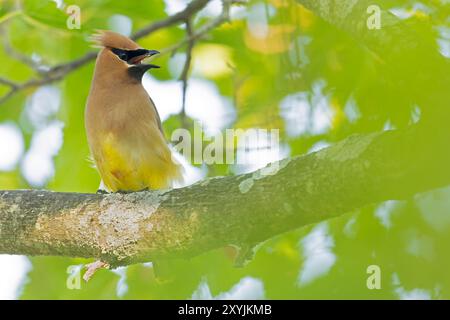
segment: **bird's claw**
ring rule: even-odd
[[[83,276],[83,279],[87,282],[89,281],[91,277],[95,274],[96,271],[102,268],[109,269],[110,265],[106,263],[99,260],[92,263],[85,265],[86,270],[87,269]]]

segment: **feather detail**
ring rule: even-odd
[[[138,44],[133,41],[125,36],[115,32],[107,30],[96,30],[96,33],[89,37],[89,41],[93,43],[94,46],[99,47],[104,47],[117,48],[129,50],[133,50],[141,48]]]
[[[88,155],[86,161],[89,162],[91,168],[97,169],[97,168],[94,157],[92,155]]]

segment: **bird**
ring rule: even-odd
[[[85,109],[85,126],[88,143],[92,159],[108,192],[131,192],[156,189],[172,188],[175,182],[182,182],[183,168],[174,158],[164,134],[159,114],[153,101],[142,85],[142,78],[146,71],[160,67],[152,64],[144,63],[143,60],[158,54],[158,50],[148,50],[141,47],[135,42],[126,36],[110,31],[99,31],[91,37],[96,45],[101,48],[97,56],[91,85]]]

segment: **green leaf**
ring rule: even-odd
[[[27,19],[30,23],[35,24],[36,27],[39,27],[39,23],[49,26],[59,28],[67,28],[66,23],[68,17],[65,12],[57,8],[57,5],[55,1],[47,0],[23,0],[23,13],[30,19]]]

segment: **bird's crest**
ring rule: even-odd
[[[125,36],[112,31],[104,30],[96,30],[96,33],[91,36],[90,40],[95,47],[103,47],[118,48],[122,49],[131,50],[139,49],[141,47],[132,40]]]

